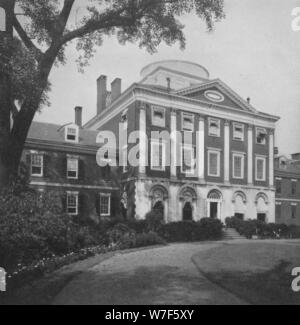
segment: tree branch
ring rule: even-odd
[[[18,20],[14,14],[13,21],[13,25],[15,29],[27,48],[28,48],[28,50],[33,52],[35,56],[35,59],[39,62],[43,53],[41,50],[36,47],[23,28]]]

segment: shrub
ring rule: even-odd
[[[136,241],[136,236],[135,231],[128,227],[127,225],[121,223],[116,225],[111,229],[109,230],[108,231],[106,235],[106,245],[107,245],[116,249],[126,249],[130,248],[135,247]]]
[[[164,219],[162,214],[158,211],[156,210],[152,210],[146,214],[145,218],[147,225],[149,231],[155,231],[155,232],[159,231],[164,223]]]
[[[151,231],[148,233],[141,233],[136,235],[136,242],[135,247],[143,247],[155,245],[165,245],[166,243],[166,241],[156,233]]]
[[[222,237],[222,224],[219,220],[215,219],[208,218],[204,218],[197,222],[191,221],[183,221],[170,223],[163,225],[161,230],[160,230],[159,234],[169,242],[187,242],[207,240],[216,240]]]
[[[300,238],[300,226],[293,225],[289,225],[291,226],[288,226],[288,236],[289,238],[298,239]]]

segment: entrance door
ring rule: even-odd
[[[210,218],[214,218],[214,219],[218,218],[218,202],[210,202]]]
[[[190,202],[186,202],[183,208],[183,220],[186,221],[191,221],[193,220],[192,211],[192,206]]]
[[[266,222],[266,214],[264,213],[258,213],[257,216],[257,218],[259,221]]]
[[[159,202],[156,202],[153,208],[153,211],[157,212],[157,213],[161,214],[162,218],[164,215],[164,206],[162,202],[161,201],[157,201]]]

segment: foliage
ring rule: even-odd
[[[106,236],[106,244],[110,247],[112,247],[116,249],[126,249],[131,248],[135,246],[136,236],[135,231],[131,229],[127,226],[124,224],[120,223],[120,224],[115,225],[112,229],[108,230]]]
[[[145,247],[155,245],[165,245],[166,243],[166,241],[156,233],[152,231],[151,231],[147,233],[141,233],[136,235],[136,240],[135,247]]]
[[[288,226],[284,224],[267,223],[257,220],[242,220],[235,217],[225,219],[227,227],[236,229],[239,233],[247,238],[251,239],[255,234],[260,238],[278,238],[276,239],[285,238],[300,238],[300,227],[293,225]]]
[[[153,210],[148,213],[147,213],[145,217],[148,230],[153,231],[159,231],[159,230],[162,226],[164,223],[164,218],[162,214],[158,211],[157,210]]]
[[[222,232],[222,225],[220,221],[216,219],[204,218],[197,222],[191,221],[183,221],[170,223],[163,225],[161,231],[158,233],[169,242],[188,242],[208,240],[216,240],[221,238]]]

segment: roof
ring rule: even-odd
[[[300,177],[300,161],[298,161],[291,159],[286,158],[288,157],[283,156],[279,156],[275,158],[276,163],[275,164],[275,176],[278,175],[282,176],[287,175],[292,175],[295,177]],[[280,167],[280,162],[279,162],[281,158],[283,158],[285,163],[284,167]]]
[[[91,146],[96,147],[96,137],[98,132],[89,129],[81,128],[79,130],[79,143],[70,143],[65,141],[65,137],[62,128],[67,125],[62,126],[60,125],[41,122],[33,122],[31,126],[28,134],[27,141],[34,140],[38,140],[47,142],[51,142],[62,143],[66,145],[76,146],[77,145]]]

